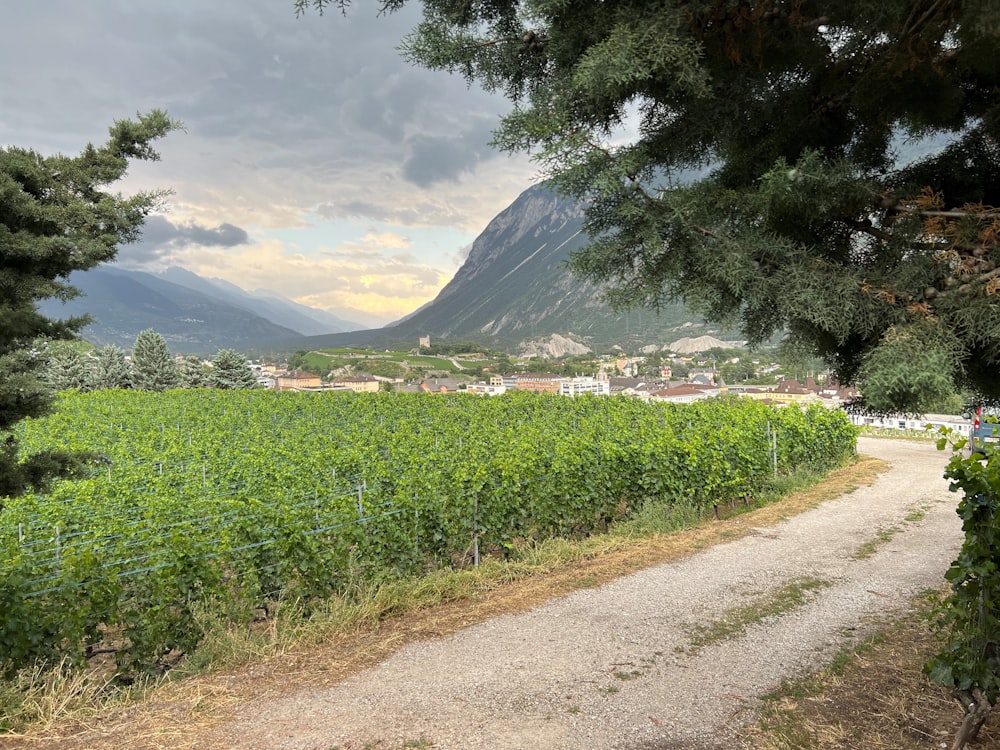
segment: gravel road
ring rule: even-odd
[[[772,527],[596,588],[578,591],[521,614],[499,617],[443,638],[409,645],[381,664],[327,689],[300,691],[275,701],[250,703],[208,740],[211,745],[258,750],[426,746],[446,750],[493,747],[541,750],[574,749],[733,748],[736,729],[753,719],[757,698],[786,679],[820,665],[871,627],[871,618],[907,608],[911,595],[939,583],[961,544],[960,523],[954,511],[957,499],[941,475],[947,456],[924,443],[860,439],[859,452],[888,460],[892,466],[877,482]],[[750,608],[769,605],[782,590],[807,590],[805,602],[781,615],[769,616],[711,644],[696,646],[698,628],[749,617]]]

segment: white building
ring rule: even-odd
[[[471,383],[466,386],[465,392],[469,394],[486,395],[492,396],[497,395],[503,395],[507,389],[502,383],[498,384],[478,382],[479,383]]]
[[[711,386],[701,386],[690,384],[682,384],[674,387],[655,391],[651,393],[649,400],[677,403],[691,403],[719,395],[719,389]]]
[[[596,379],[592,377],[576,377],[569,379],[563,379],[559,385],[559,395],[574,397],[584,393],[606,396],[610,395],[610,385],[608,379]]]

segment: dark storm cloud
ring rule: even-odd
[[[241,228],[225,223],[213,228],[199,226],[195,223],[175,224],[162,215],[150,215],[145,222],[142,235],[142,242],[151,245],[169,245],[180,247],[192,245],[230,247],[248,243],[249,239],[247,232]]]
[[[346,13],[308,14],[296,19],[292,3],[279,0],[173,0],[168,3],[138,3],[131,0],[49,0],[11,0],[4,44],[0,48],[0,142],[73,152],[89,140],[102,141],[112,120],[160,106],[182,122],[193,137],[264,144],[260,158],[267,159],[266,144],[273,144],[286,166],[310,168],[332,159],[364,159],[396,166],[406,159],[409,180],[425,186],[456,172],[475,159],[474,149],[464,137],[447,138],[452,123],[467,117],[493,116],[503,108],[496,99],[466,87],[460,78],[409,66],[395,51],[403,36],[420,20],[419,3],[406,4],[400,12],[379,17],[375,4],[357,3]]]
[[[484,147],[474,139],[467,137],[433,136],[418,136],[409,141],[409,154],[403,164],[403,176],[410,182],[422,188],[426,188],[443,181],[456,180],[463,172],[471,172],[479,161]]]
[[[174,224],[162,215],[151,215],[146,219],[140,240],[122,248],[120,252],[120,259],[133,263],[140,263],[152,261],[168,256],[172,251],[191,246],[214,247],[232,247],[250,243],[250,238],[245,230],[232,224],[224,223],[216,227],[204,227],[194,223]]]

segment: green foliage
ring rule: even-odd
[[[513,547],[554,536],[582,537],[655,506],[702,512],[719,502],[751,495],[774,478],[770,433],[777,433],[777,469],[782,474],[804,465],[830,466],[853,454],[856,434],[843,413],[819,407],[774,409],[751,400],[721,399],[689,405],[647,404],[628,398],[575,398],[517,393],[498,398],[412,394],[306,394],[252,390],[151,393],[124,390],[64,394],[56,414],[20,426],[24,455],[47,451],[99,450],[103,458],[85,478],[55,484],[49,493],[20,496],[6,511],[0,533],[0,648],[4,668],[13,670],[35,660],[78,659],[106,637],[120,638],[119,667],[123,674],[163,669],[172,653],[194,649],[201,635],[197,612],[211,601],[227,601],[240,613],[275,600],[299,600],[304,608],[333,593],[348,597],[357,585],[469,562],[474,538],[483,554],[502,555]]]
[[[366,373],[378,377],[393,378],[404,377],[411,371],[401,363],[390,360],[380,359],[365,359],[356,363],[355,368],[358,372]]]
[[[965,539],[958,556],[949,568],[945,576],[951,586],[951,594],[934,610],[932,623],[943,639],[940,653],[924,669],[933,682],[971,693],[978,689],[990,704],[995,704],[1000,696],[1000,574],[997,552],[1000,547],[1000,455],[994,451],[992,444],[987,445],[985,459],[979,454],[964,455],[965,439],[960,439],[944,475],[951,480],[951,489],[963,493],[956,512],[961,518]],[[938,448],[944,448],[947,442],[942,438]]]
[[[184,388],[203,388],[212,386],[212,381],[208,369],[199,356],[195,355],[188,355],[178,364],[178,374],[180,386]]]
[[[45,380],[46,359],[35,343],[38,339],[70,339],[86,319],[49,320],[37,312],[36,302],[50,298],[69,299],[77,292],[65,281],[73,271],[85,270],[114,258],[119,245],[138,239],[145,216],[159,204],[164,193],[146,191],[127,198],[105,189],[125,176],[130,159],[157,160],[151,143],[179,126],[160,111],[155,110],[134,120],[117,120],[110,129],[108,142],[99,148],[88,144],[79,156],[46,155],[14,146],[0,148],[0,297],[0,498],[18,493],[31,484],[43,483],[52,473],[70,469],[75,464],[67,455],[36,456],[25,462],[18,462],[16,441],[10,431],[20,420],[45,413],[52,403],[52,390]]]
[[[740,383],[746,382],[757,377],[757,368],[745,355],[740,357],[738,362],[725,362],[719,366],[720,375],[724,381],[729,384]]]
[[[211,382],[216,388],[225,389],[245,389],[257,387],[257,379],[244,355],[232,349],[223,349],[218,351],[214,360],[211,376]]]
[[[882,345],[870,353],[859,374],[863,383],[866,405],[875,412],[918,414],[932,411],[932,407],[947,401],[954,393],[954,354],[940,346],[919,327],[900,331],[890,329],[884,338]]]
[[[93,377],[93,386],[95,390],[104,389],[119,389],[131,387],[131,374],[124,350],[114,345],[108,345],[96,350],[96,362]]]
[[[468,342],[457,342],[434,340],[430,347],[419,347],[419,353],[436,356],[451,356],[467,354],[471,354],[478,355],[477,359],[484,359],[504,357],[505,355],[486,349],[480,345]]]
[[[298,350],[289,358],[288,365],[289,369],[294,370],[300,370],[304,369],[304,358],[309,353],[305,350]],[[312,373],[316,375],[321,373]]]
[[[58,391],[74,389],[84,391],[92,389],[94,385],[94,378],[90,358],[74,343],[66,341],[43,342],[47,365],[45,375],[47,381],[54,390]]]
[[[319,376],[325,378],[332,368],[338,366],[338,362],[323,354],[318,352],[306,352],[302,351],[295,354],[289,361],[289,369],[294,370],[298,370]]]
[[[672,379],[683,379],[688,377],[690,373],[690,369],[689,365],[681,361],[677,361],[671,365]]]
[[[147,391],[162,391],[176,387],[181,383],[175,360],[168,348],[163,336],[152,329],[145,329],[138,334],[133,345],[131,362],[132,384],[134,388]]]
[[[965,405],[965,400],[960,394],[954,393],[949,393],[939,399],[931,401],[927,406],[926,413],[953,415],[962,415]]]
[[[370,374],[381,377],[391,377],[416,378],[426,376],[427,372],[437,371],[481,377],[482,367],[490,367],[497,371],[504,371],[504,367],[510,368],[510,362],[505,355],[488,354],[492,359],[470,359],[466,353],[432,355],[398,351],[380,351],[356,348],[339,348],[307,352],[303,350],[295,353],[289,362],[290,369],[300,369],[325,378],[331,371],[347,367],[353,372]],[[470,345],[460,345],[454,347],[440,346],[439,350],[444,351],[452,348],[464,350]]]

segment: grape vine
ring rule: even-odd
[[[161,394],[127,391],[64,395],[55,414],[20,424],[19,442],[25,455],[46,449],[88,450],[98,455],[87,478],[55,483],[45,495],[29,494],[10,501],[0,520],[0,655],[6,672],[40,660],[84,660],[97,650],[115,649],[121,673],[155,672],[197,647],[201,637],[196,608],[223,601],[233,617],[250,617],[257,607],[290,596],[306,603],[349,591],[357,580],[419,574],[435,567],[474,564],[477,555],[503,555],[513,547],[555,535],[580,537],[606,528],[649,503],[710,506],[753,494],[769,476],[805,464],[832,466],[854,453],[856,433],[843,413],[821,407],[776,409],[747,399],[718,399],[689,405],[649,404],[626,398],[575,398],[518,393],[495,399],[417,394],[308,394],[255,391],[177,391]]]

